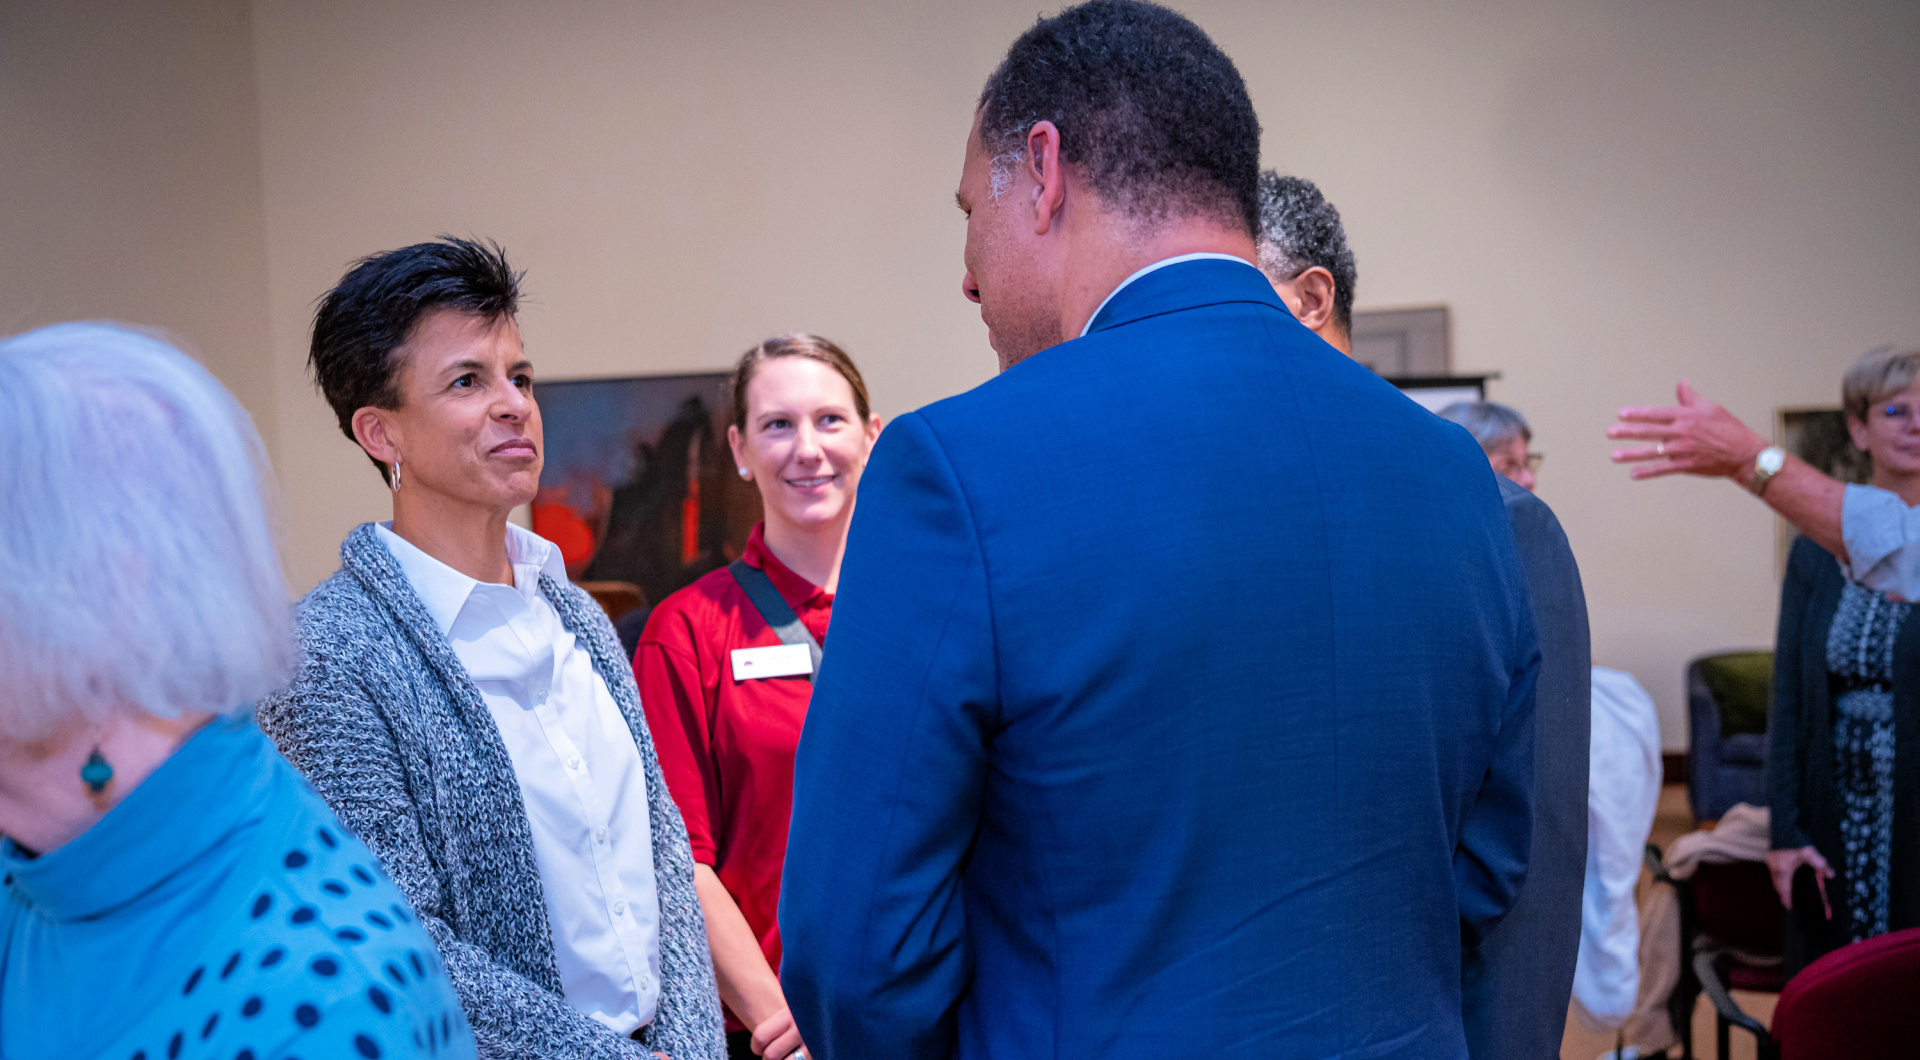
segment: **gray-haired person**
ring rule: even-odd
[[[1551,509],[1533,493],[1540,456],[1527,450],[1533,434],[1525,416],[1507,405],[1483,401],[1454,403],[1438,415],[1465,428],[1480,445],[1495,473],[1525,572],[1541,649],[1541,668],[1537,687],[1532,855],[1526,885],[1513,910],[1480,946],[1463,956],[1463,1005],[1470,1052],[1475,1060],[1529,1060],[1558,1053],[1578,957],[1588,844],[1588,780],[1590,771],[1592,666],[1590,633],[1581,577],[1565,533]]]
[[[1532,491],[1536,484],[1536,473],[1542,459],[1541,454],[1528,451],[1533,433],[1525,417],[1516,410],[1503,404],[1483,402],[1457,402],[1441,410],[1439,416],[1465,428],[1481,446],[1495,472]]]
[[[475,1045],[431,940],[371,854],[302,782],[250,720],[250,702],[283,684],[295,657],[285,587],[266,503],[273,490],[263,449],[246,413],[203,368],[156,337],[108,324],[62,324],[0,342],[0,588],[0,877],[0,1054],[9,1057],[177,1057],[190,1045],[193,1057],[473,1057]]]
[[[1290,312],[1303,324],[1339,351],[1351,355],[1352,310],[1357,272],[1354,254],[1348,245],[1340,214],[1312,181],[1267,170],[1259,175],[1260,229],[1257,236],[1258,263]]]
[[[261,705],[262,725],[348,823],[362,834],[415,904],[442,950],[484,1057],[720,1059],[724,1052],[719,1003],[685,826],[662,777],[630,668],[605,613],[568,578],[556,547],[507,519],[536,492],[544,451],[542,425],[517,321],[519,278],[495,246],[445,238],[363,258],[322,301],[313,327],[311,366],[343,432],[361,446],[392,492],[393,520],[356,527],[341,546],[342,568],[303,599],[297,615],[304,659],[289,690]]]

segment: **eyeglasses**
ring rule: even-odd
[[[1523,463],[1527,471],[1537,473],[1544,462],[1544,453],[1529,451],[1525,456]],[[1498,461],[1496,471],[1502,474],[1508,474],[1518,470],[1513,460],[1503,455]]]

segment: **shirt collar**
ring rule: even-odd
[[[1126,278],[1107,295],[1088,319],[1079,337],[1086,337],[1109,302],[1126,287],[1142,277],[1167,266],[1198,260],[1221,260],[1241,263],[1252,267],[1256,267],[1245,258],[1216,252],[1196,252],[1165,258],[1143,267]]]
[[[831,600],[831,594],[791,570],[777,558],[765,544],[762,523],[757,523],[751,530],[747,544],[741,558],[746,563],[763,571],[790,606],[796,610],[820,595]]]
[[[375,532],[387,547],[442,634],[448,634],[474,590],[482,584],[432,556],[394,533],[389,522],[375,523]],[[542,573],[564,583],[567,579],[564,562],[558,550],[551,542],[516,524],[508,523],[506,530],[506,547],[515,577],[514,590],[530,601],[538,591],[538,578]]]

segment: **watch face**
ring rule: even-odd
[[[1784,452],[1778,448],[1770,447],[1759,454],[1756,461],[1756,467],[1770,475],[1778,472],[1784,465]]]

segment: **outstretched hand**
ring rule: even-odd
[[[1608,438],[1654,443],[1612,450],[1612,462],[1636,465],[1629,473],[1636,480],[1681,473],[1710,477],[1737,477],[1769,443],[1720,406],[1697,395],[1684,377],[1677,386],[1677,407],[1628,407],[1618,410],[1619,423],[1608,428]]]
[[[1795,849],[1777,849],[1767,852],[1766,863],[1783,908],[1792,909],[1792,885],[1794,877],[1801,866],[1810,866],[1813,870],[1826,918],[1830,920],[1833,914],[1826,890],[1826,880],[1834,876],[1835,872],[1815,847],[1810,845]]]

